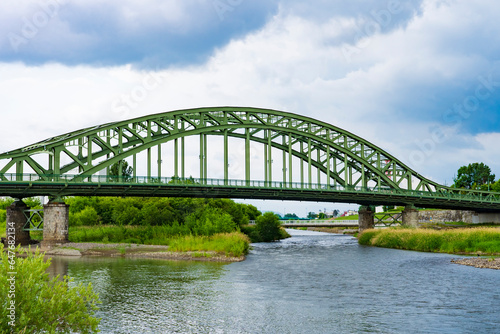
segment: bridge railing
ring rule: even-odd
[[[387,187],[369,187],[333,185],[316,183],[249,180],[234,179],[194,178],[167,177],[127,176],[120,177],[105,175],[79,175],[65,174],[61,175],[53,174],[42,175],[36,174],[26,174],[6,173],[0,175],[0,184],[3,182],[44,182],[70,184],[75,183],[118,184],[142,184],[147,185],[151,184],[168,186],[169,185],[203,186],[224,187],[252,187],[256,188],[310,190],[321,191],[375,193],[387,195],[400,195],[424,198],[434,198],[438,197],[450,199],[478,201],[491,203],[500,201],[500,193],[494,193],[486,191],[459,189],[442,189],[438,192],[423,191],[417,190],[395,189]]]

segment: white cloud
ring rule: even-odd
[[[464,1],[446,2],[424,1],[422,13],[406,24],[387,32],[370,35],[354,46],[360,49],[348,63],[342,50],[347,31],[361,22],[340,16],[321,21],[282,12],[273,17],[266,26],[256,32],[234,40],[224,47],[218,49],[206,63],[153,72],[138,71],[131,65],[107,68],[53,66],[29,67],[19,64],[0,65],[0,99],[4,124],[9,124],[0,134],[0,151],[9,150],[68,131],[106,122],[176,109],[204,106],[231,105],[252,106],[283,110],[306,115],[331,123],[371,141],[435,181],[451,183],[453,175],[460,166],[473,162],[485,162],[500,177],[500,164],[496,159],[500,134],[486,128],[474,134],[442,121],[442,114],[455,103],[461,103],[478,84],[478,75],[486,76],[496,63],[489,53],[500,45],[497,33],[500,27],[495,16],[499,5],[488,0],[479,5]],[[483,33],[491,39],[483,39],[467,52],[467,47],[454,53],[452,48],[477,39]],[[434,140],[436,129],[444,134],[444,139]],[[463,126],[471,122],[472,118],[460,120]],[[466,30],[474,31],[475,35],[464,37]],[[416,161],[413,152],[420,152],[420,160]],[[463,18],[468,11],[475,13],[469,18]]]

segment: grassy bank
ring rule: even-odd
[[[249,250],[249,245],[250,241],[247,236],[239,232],[232,232],[234,233],[218,234],[209,237],[201,236],[186,236],[171,240],[169,247],[169,251],[180,252],[201,252],[214,251],[218,253],[223,253],[227,256],[232,256],[239,257],[247,254]]]
[[[500,229],[496,228],[485,228],[480,228],[455,229],[451,230],[441,230],[401,228],[394,228],[374,230],[366,230],[358,236],[359,244],[381,247],[431,252],[438,252],[460,254],[474,254],[493,255],[500,254]]]

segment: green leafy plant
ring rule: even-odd
[[[86,285],[82,283],[75,285],[70,277],[65,276],[62,280],[58,277],[50,278],[46,272],[50,264],[50,259],[44,261],[44,254],[38,251],[33,254],[18,247],[16,253],[26,253],[22,257],[14,256],[14,252],[9,249],[10,252],[1,250],[4,246],[0,245],[1,266],[0,275],[0,295],[7,297],[2,304],[1,313],[0,332],[5,333],[94,333],[98,332],[99,319],[94,316],[99,302],[98,295],[94,292],[91,284]]]

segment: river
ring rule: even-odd
[[[315,232],[290,230],[291,238],[279,242],[255,245],[245,261],[237,263],[227,264],[120,258],[54,258],[51,270],[56,273],[66,273],[79,282],[91,281],[102,302],[97,315],[102,318],[100,328],[102,333],[332,333],[500,333],[500,271],[474,268],[451,263],[453,255],[425,253],[359,246],[353,237]]]

